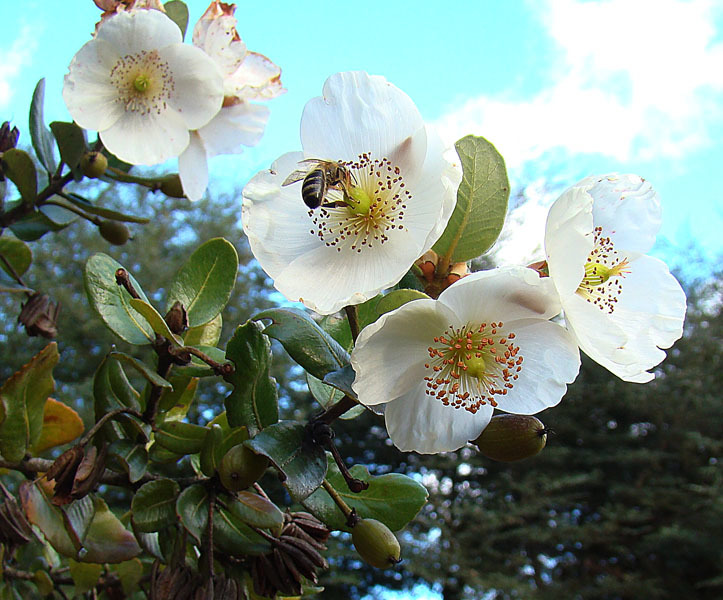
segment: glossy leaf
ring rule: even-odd
[[[156,373],[152,368],[133,357],[121,352],[113,351],[109,353],[109,357],[130,366],[135,370],[152,385],[163,388],[168,389],[172,387],[171,383]]]
[[[117,269],[123,267],[109,256],[101,253],[95,253],[86,263],[84,273],[85,290],[91,305],[108,327],[117,335],[127,342],[138,345],[149,344],[155,339],[155,333],[144,317],[131,307],[130,302],[132,298],[126,289],[116,283],[115,274]],[[142,300],[149,302],[136,280],[129,274],[130,280]]]
[[[305,424],[287,421],[282,421],[268,427],[244,444],[256,453],[268,457],[279,472],[285,485],[294,501],[299,501],[304,499],[320,486],[326,472],[327,466],[325,454],[321,447],[310,442],[307,438]]]
[[[87,145],[84,130],[76,124],[72,122],[65,122],[55,121],[50,124],[50,128],[57,143],[61,159],[73,172],[76,181],[83,177],[79,169],[80,162],[83,155],[87,149]]]
[[[66,198],[63,199],[81,209],[85,212],[111,220],[136,223],[148,223],[149,219],[145,217],[141,217],[124,213],[98,206],[92,203],[87,199],[75,193],[66,193]]]
[[[218,455],[218,448],[223,444],[224,430],[219,424],[209,424],[207,432],[200,452],[199,461],[199,467],[204,475],[211,477],[215,474],[220,462]]]
[[[165,421],[182,420],[186,415],[193,401],[198,385],[198,379],[179,375],[174,375],[169,379],[173,389],[163,389],[159,403],[159,415]]]
[[[131,298],[129,302],[132,308],[144,317],[155,333],[167,339],[176,346],[182,346],[182,340],[171,332],[168,325],[160,314],[150,303],[140,299]]]
[[[413,300],[420,299],[429,298],[426,293],[413,289],[398,289],[390,292],[381,298],[377,304],[377,312],[381,315],[396,309]]]
[[[206,324],[220,314],[228,301],[234,286],[238,267],[238,256],[233,244],[222,238],[213,238],[196,249],[176,275],[169,288],[167,310],[178,300],[187,311],[190,328]]]
[[[359,464],[351,468],[351,472],[354,477],[368,483],[370,487],[358,493],[351,492],[331,457],[329,457],[329,469],[327,475],[327,480],[350,507],[355,509],[358,516],[364,518],[372,518],[380,521],[394,531],[401,529],[415,517],[426,501],[428,494],[425,487],[405,475],[392,473],[374,477],[370,475],[367,469]],[[303,501],[303,505],[332,529],[350,531],[343,514],[333,501],[326,490],[320,488]]]
[[[270,309],[257,314],[253,320],[270,319],[272,323],[264,329],[264,333],[280,342],[291,357],[308,372],[321,380],[327,373],[335,370],[349,363],[349,354],[303,310],[290,308],[288,309]]]
[[[22,276],[28,269],[32,261],[32,252],[29,246],[19,239],[7,236],[4,236],[0,238],[0,253],[10,264],[17,275]],[[0,269],[12,276],[11,272],[6,265],[4,261],[0,259]]]
[[[336,371],[328,373],[323,380],[325,384],[331,386],[347,395],[351,398],[358,400],[357,395],[352,388],[352,384],[355,378],[355,373],[351,365],[346,365],[346,366]]]
[[[220,313],[210,321],[200,326],[190,328],[183,334],[184,344],[190,346],[215,346],[218,342],[221,335],[223,322],[221,313]]]
[[[240,491],[235,496],[232,503],[226,505],[230,510],[241,518],[248,525],[273,531],[279,534],[284,524],[284,514],[273,502],[255,493],[248,491]]]
[[[181,522],[184,527],[194,539],[199,546],[208,525],[208,517],[209,503],[208,492],[204,486],[197,484],[184,489],[178,497],[176,504],[176,513]]]
[[[344,397],[345,393],[338,389],[324,383],[311,375],[307,373],[306,376],[308,386],[310,391],[319,404],[325,409],[329,408]],[[361,405],[355,407],[340,416],[341,419],[352,419],[363,413],[365,409]]]
[[[272,548],[269,542],[251,529],[234,511],[226,508],[218,503],[213,516],[213,531],[214,543],[221,551],[234,555],[256,555],[270,553]]]
[[[63,403],[49,397],[45,404],[43,412],[43,421],[40,435],[38,439],[32,446],[32,454],[38,454],[50,448],[68,443],[80,436],[84,430],[84,423],[76,411]]]
[[[492,144],[482,137],[469,135],[459,140],[455,145],[463,167],[463,178],[458,190],[456,206],[443,234],[432,249],[441,256],[448,256],[452,263],[470,260],[479,256],[488,250],[497,239],[502,228],[507,210],[510,187],[503,159]]]
[[[40,238],[47,233],[60,231],[76,220],[77,216],[59,207],[50,205],[43,205],[40,209],[29,214],[9,226],[9,228],[17,238],[26,241],[34,241]]]
[[[202,426],[180,421],[166,421],[155,431],[155,440],[157,444],[170,451],[181,455],[192,454],[200,452],[202,446],[208,429]]]
[[[140,480],[146,472],[148,464],[148,453],[144,445],[136,443],[128,439],[119,439],[112,443],[108,449],[108,456],[111,461],[116,461],[121,469],[127,474],[130,482],[134,483]]]
[[[60,511],[64,524],[66,532],[69,534],[71,541],[75,547],[76,552],[80,552],[84,546],[84,542],[90,530],[91,525],[95,515],[95,504],[91,496],[85,496],[83,499],[76,500],[69,504],[61,507]]]
[[[183,37],[185,37],[189,19],[189,13],[187,5],[180,0],[171,0],[163,5],[167,15],[170,18],[176,23],[181,31]]]
[[[168,479],[161,479],[147,482],[137,490],[131,502],[132,519],[135,526],[139,531],[146,532],[158,531],[176,522],[177,518],[175,507],[180,488],[175,481]]]
[[[56,342],[51,342],[5,382],[0,388],[0,452],[6,460],[13,462],[22,460],[28,448],[40,438],[43,425],[43,409],[46,401],[55,388],[52,372],[59,359]]]
[[[236,329],[226,348],[226,359],[234,363],[235,371],[224,378],[235,387],[226,398],[225,404],[229,425],[233,427],[246,427],[250,435],[255,435],[258,431],[278,421],[277,389],[275,380],[269,375],[272,357],[270,340],[262,333],[260,324],[250,321]]]
[[[137,411],[141,411],[140,396],[130,383],[120,363],[110,356],[106,356],[96,371],[93,384],[94,404],[94,411],[96,421],[109,412],[124,408],[130,408]],[[122,415],[105,424],[101,430],[103,437],[110,442],[122,438],[134,439],[139,434],[145,435],[143,427],[132,417],[126,415]]]
[[[167,449],[156,443],[154,443],[149,447],[148,452],[149,460],[154,463],[163,464],[176,463],[185,455],[181,454],[175,453]]]
[[[53,150],[54,146],[54,139],[51,133],[45,125],[44,120],[44,103],[45,79],[43,78],[38,81],[34,90],[31,102],[29,118],[29,122],[30,134],[33,147],[38,158],[41,163],[49,173],[53,173],[57,166]]]
[[[24,202],[30,205],[34,205],[37,197],[37,176],[35,166],[31,157],[24,151],[16,148],[12,148],[4,152],[1,159],[2,163],[2,170],[5,176],[14,183]]]
[[[143,577],[143,565],[138,558],[116,564],[112,570],[116,573],[121,582],[122,590],[126,597],[129,597],[138,590],[139,584]]]

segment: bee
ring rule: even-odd
[[[289,175],[282,184],[282,186],[290,185],[303,179],[302,190],[302,198],[305,204],[312,210],[321,207],[331,207],[349,204],[347,191],[353,184],[353,175],[341,162],[316,159],[306,159],[299,162],[310,164],[307,168],[296,170]],[[344,195],[344,202],[324,202],[327,192],[332,189],[342,191]]]

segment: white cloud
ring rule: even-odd
[[[14,91],[14,82],[25,66],[30,63],[32,56],[35,51],[37,44],[38,32],[33,30],[28,24],[21,28],[17,38],[13,41],[8,50],[2,50],[2,61],[0,61],[0,108],[5,108],[9,103]]]
[[[451,142],[468,133],[483,135],[494,142],[511,168],[520,168],[533,160],[543,160],[556,152],[564,154],[599,153],[624,161],[633,156],[641,158],[677,157],[708,144],[708,125],[723,120],[723,43],[716,40],[715,20],[723,8],[717,0],[609,0],[594,2],[575,0],[550,0],[528,5],[537,12],[555,47],[557,58],[546,76],[547,83],[534,97],[509,100],[504,94],[476,97],[436,122],[445,140]]]

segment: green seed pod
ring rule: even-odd
[[[506,462],[521,460],[535,455],[543,449],[546,443],[548,431],[540,420],[533,416],[525,415],[504,414],[493,417],[490,422],[477,439],[472,442],[477,445],[481,453],[491,459]]]
[[[81,159],[80,165],[82,173],[89,178],[98,178],[104,174],[108,166],[107,157],[100,152],[94,151],[84,153]]]
[[[378,568],[390,568],[400,562],[401,551],[399,542],[393,533],[386,525],[375,519],[361,519],[354,526],[352,530],[352,541],[359,555],[369,564]]]
[[[225,488],[231,491],[239,491],[247,488],[261,477],[268,466],[269,462],[268,458],[262,455],[258,455],[242,444],[230,448],[223,457],[218,470],[219,477],[221,482]]]
[[[184,198],[185,196],[180,178],[178,174],[170,174],[160,180],[160,190],[167,196],[175,198]]]
[[[105,220],[107,221],[102,221],[98,227],[102,237],[110,243],[114,245],[124,245],[130,237],[130,231],[124,224],[117,221]]]

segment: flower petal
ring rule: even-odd
[[[401,152],[407,144],[409,153],[413,145],[415,154],[423,156],[426,151],[426,136],[422,147],[418,132],[423,128],[424,124],[418,109],[407,95],[380,76],[371,76],[363,72],[346,72],[333,75],[324,83],[323,96],[315,98],[306,103],[301,122],[301,138],[305,156],[309,157],[339,160],[355,160],[361,152],[368,152],[377,157],[389,156],[393,151]],[[411,139],[416,133],[415,142],[411,145]]]
[[[108,150],[125,162],[141,165],[153,165],[180,155],[189,143],[189,131],[183,119],[174,111],[169,109],[160,114],[149,113],[144,115],[136,112],[127,112],[110,128],[99,132],[99,136]]]
[[[236,154],[241,153],[244,146],[252,146],[258,143],[263,134],[270,112],[266,106],[246,102],[232,106],[223,108],[209,123],[198,130],[209,156],[224,154]]]
[[[549,273],[562,299],[574,293],[578,288],[585,274],[584,265],[594,245],[592,208],[593,198],[585,191],[585,187],[576,185],[565,191],[551,206],[546,223],[545,244]]]
[[[427,373],[424,365],[428,358],[426,349],[433,340],[433,336],[441,334],[455,317],[432,299],[420,299],[406,304],[399,308],[383,315],[376,321],[363,329],[358,338],[351,357],[351,365],[357,375],[352,386],[362,404],[371,406],[389,402],[414,389]]]
[[[110,18],[99,27],[96,36],[96,40],[104,40],[114,46],[121,56],[158,49],[174,44],[182,44],[182,38],[180,28],[167,16],[158,10],[136,10],[119,13]]]
[[[247,101],[254,100],[267,100],[277,97],[286,91],[281,84],[281,69],[269,59],[263,55],[255,52],[249,52],[241,64],[225,81],[226,89],[226,95]]]
[[[594,225],[602,227],[604,234],[610,237],[617,248],[642,253],[648,252],[654,243],[662,221],[660,200],[650,183],[636,175],[627,175],[612,174],[583,180],[578,186],[586,182],[590,186],[588,192],[594,199],[593,210]]]
[[[69,67],[69,72],[65,77],[62,95],[68,110],[75,122],[84,128],[99,131],[112,126],[125,112],[123,107],[117,100],[117,90],[110,82],[110,73],[120,57],[112,45],[105,41],[95,39],[85,44],[75,55]]]
[[[532,320],[506,322],[505,326],[516,333],[515,342],[519,347],[524,360],[519,376],[508,394],[496,397],[500,410],[516,414],[534,414],[559,403],[566,391],[566,385],[574,381],[580,369],[580,356],[576,342],[567,330],[555,323],[536,319]]]
[[[207,154],[202,140],[198,132],[192,131],[190,134],[190,141],[187,147],[179,157],[178,163],[179,169],[179,173],[184,193],[189,200],[194,201],[201,199],[208,185],[208,171]]]
[[[192,46],[178,44],[159,49],[159,56],[167,62],[173,75],[174,90],[169,100],[169,105],[179,113],[189,129],[197,129],[208,123],[220,111],[223,100],[223,80],[221,72],[217,65],[201,50]]]
[[[461,315],[469,322],[479,323],[492,320],[510,321],[529,318],[549,319],[560,312],[560,301],[549,278],[539,276],[534,270],[522,267],[505,267],[484,271],[475,272],[461,279],[448,288],[440,295],[438,300],[456,314]]]
[[[463,409],[457,409],[444,405],[438,400],[425,394],[425,386],[423,382],[403,396],[387,404],[385,410],[385,421],[387,430],[392,441],[401,451],[414,451],[425,454],[458,450],[470,440],[477,438],[490,421],[493,411],[492,407],[488,405],[483,406],[474,415]]]

